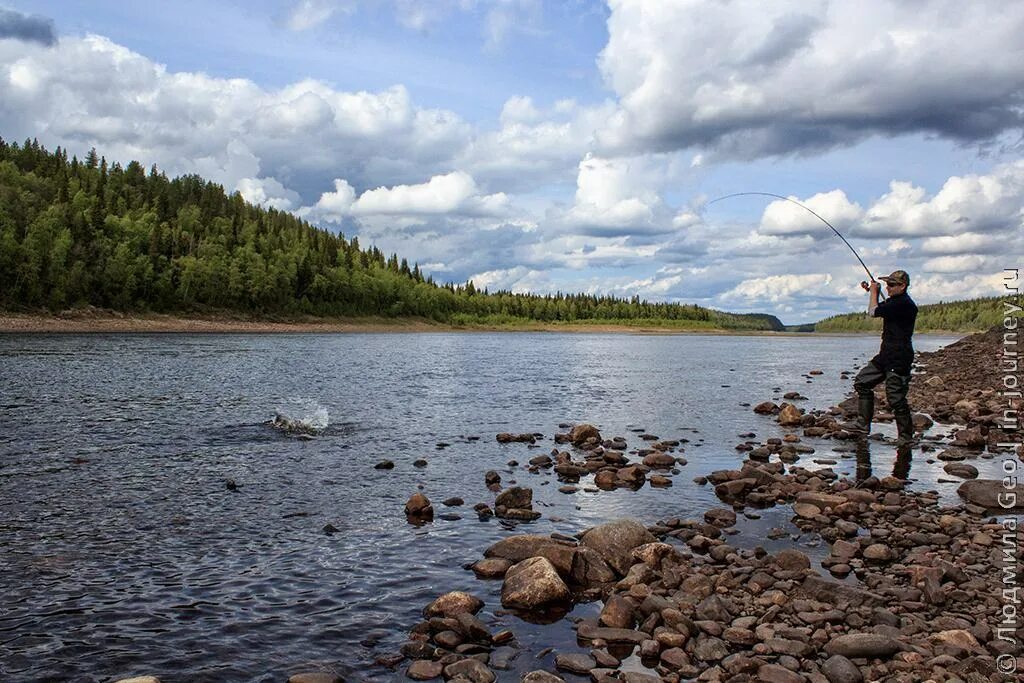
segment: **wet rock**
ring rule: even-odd
[[[602,441],[599,430],[595,426],[588,424],[581,424],[576,426],[570,431],[569,436],[571,443],[578,447],[583,445],[590,439],[594,438],[598,442]]]
[[[723,508],[714,508],[705,512],[704,518],[707,523],[723,528],[735,526],[737,520],[737,516],[735,512],[731,510]]]
[[[450,497],[442,502],[443,505],[450,507],[460,506],[464,505],[464,500],[459,497]]]
[[[462,613],[476,614],[483,606],[483,601],[465,592],[459,591],[452,591],[438,597],[423,610],[423,616],[427,618],[439,616],[453,618]]]
[[[659,488],[664,488],[671,487],[673,483],[672,479],[661,475],[653,475],[649,478],[649,482],[652,487]]]
[[[660,452],[654,452],[645,456],[642,461],[645,466],[655,468],[668,469],[675,465],[676,459],[674,456]]]
[[[974,466],[966,463],[956,462],[952,463],[949,463],[943,468],[946,473],[963,479],[976,479],[979,475],[978,469]]]
[[[616,482],[629,486],[639,486],[643,484],[646,479],[646,473],[640,467],[634,466],[629,466],[618,470],[616,474]]]
[[[588,547],[578,547],[572,557],[571,576],[574,583],[583,586],[591,586],[608,583],[616,580],[618,576],[598,552]]]
[[[958,494],[970,503],[992,510],[999,510],[1024,509],[1024,483],[1017,483],[1014,488],[1005,488],[1001,480],[993,480],[977,479],[962,483],[958,489]]]
[[[494,544],[484,552],[485,557],[497,557],[509,560],[514,564],[532,557],[543,557],[549,561],[564,575],[568,575],[572,570],[574,553],[576,549],[573,544],[556,540],[548,536],[527,534],[508,537]]]
[[[802,418],[800,410],[795,406],[789,403],[783,403],[779,411],[777,419],[780,425],[786,427],[791,427],[800,426]]]
[[[753,408],[753,412],[760,414],[777,414],[780,410],[779,406],[769,400],[764,402],[760,403]]]
[[[388,470],[393,469],[395,465],[392,461],[388,460],[384,460],[374,465],[374,469],[381,470]]]
[[[407,677],[416,680],[430,680],[441,677],[444,666],[439,662],[427,660],[415,660],[408,668],[406,672]]]
[[[293,675],[289,677],[288,683],[344,683],[344,679],[340,676],[336,674],[324,672],[308,672]],[[127,679],[133,683],[142,683],[147,679],[158,680],[152,677],[143,677],[141,680],[137,679]],[[126,683],[122,681],[118,683]]]
[[[830,655],[841,655],[848,658],[874,658],[885,659],[890,657],[901,649],[899,642],[888,636],[872,633],[852,633],[835,637],[825,645],[825,651]]]
[[[597,663],[593,657],[585,654],[558,654],[555,659],[555,666],[557,670],[564,671],[580,675],[586,675],[593,669],[597,667]]]
[[[322,527],[322,531],[326,534],[330,535],[338,532],[340,530],[332,524],[328,523]]]
[[[600,613],[599,620],[602,625],[613,628],[630,629],[635,625],[635,606],[632,601],[620,594],[612,594],[607,600]]]
[[[433,517],[433,508],[428,498],[421,493],[414,493],[408,500],[405,506],[405,513],[407,516],[425,519]]]
[[[496,675],[481,662],[477,659],[469,658],[454,663],[444,667],[443,674],[446,679],[453,679],[460,676],[472,683],[493,683],[496,679]]]
[[[491,486],[489,485],[499,484],[501,481],[501,477],[495,470],[490,470],[485,473],[484,477],[485,485]]]
[[[503,507],[511,509],[532,509],[532,501],[533,493],[532,489],[524,487],[514,486],[502,491],[497,497],[495,501],[495,507]]]
[[[428,464],[427,460],[423,459],[418,459],[414,460],[413,465],[418,468],[426,467]]]
[[[558,676],[542,670],[529,672],[522,677],[522,683],[565,683],[564,679]]]
[[[533,610],[568,603],[571,599],[571,593],[550,561],[542,557],[531,557],[511,567],[506,573],[501,593],[502,605],[507,608]]]
[[[620,575],[625,575],[633,563],[632,549],[657,540],[645,527],[635,520],[624,519],[603,524],[588,530],[581,535],[580,544],[595,551]]]
[[[609,643],[616,643],[638,645],[647,639],[647,635],[636,630],[600,627],[586,621],[580,621],[577,627],[577,636],[584,641],[600,640]]]
[[[497,434],[496,439],[499,443],[512,443],[516,442],[529,443],[535,443],[536,439],[534,434],[530,433],[515,434],[506,432]]]
[[[472,569],[478,578],[485,579],[491,579],[502,578],[513,563],[507,559],[499,557],[493,557],[480,560],[472,565]]]

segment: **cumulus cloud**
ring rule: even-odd
[[[816,273],[812,274],[774,275],[764,277],[746,279],[721,295],[722,300],[735,300],[739,299],[767,301],[773,303],[789,299],[796,295],[820,297],[822,289],[826,288],[832,283],[833,275],[826,273]]]
[[[434,176],[424,183],[411,185],[398,185],[367,190],[357,198],[354,189],[344,179],[335,179],[335,191],[323,193],[317,203],[299,210],[300,215],[337,222],[346,216],[434,215],[497,216],[506,213],[509,206],[509,197],[503,193],[482,195],[473,178],[465,172],[457,171],[447,174]]]
[[[965,4],[951,0],[865,0],[861,2],[784,0],[779,2],[698,0],[659,2],[655,0],[610,0],[609,40],[598,60],[605,80],[618,96],[621,107],[611,128],[602,131],[602,143],[615,149],[659,151],[706,146],[719,155],[749,158],[847,145],[873,134],[895,135],[914,132],[939,135],[958,141],[986,141],[1021,126],[1024,100],[1024,44],[1018,39],[1024,22],[1024,4],[985,0]]]
[[[376,92],[341,92],[320,81],[306,80],[270,90],[245,79],[226,79],[188,72],[168,72],[166,68],[101,36],[80,38],[66,38],[50,48],[0,40],[0,130],[13,139],[37,136],[45,143],[82,151],[94,146],[110,158],[157,163],[170,174],[199,172],[232,189],[244,178],[272,178],[310,202],[331,178],[344,177],[356,187],[365,187],[385,177],[396,183],[408,182],[449,169],[453,154],[467,145],[473,129],[451,111],[418,107],[401,84]]]
[[[805,234],[820,238],[830,237],[834,234],[818,217],[791,201],[775,200],[766,207],[762,215],[759,232],[765,235],[796,235]],[[830,192],[816,194],[800,203],[829,222],[842,232],[861,216],[862,210],[858,204],[850,201],[842,190],[834,190]],[[790,197],[795,201],[800,201],[795,197]]]
[[[1024,216],[1024,161],[999,165],[988,175],[951,176],[933,197],[928,197],[925,189],[904,181],[893,181],[888,192],[871,206],[856,229],[857,234],[869,236],[937,236],[970,233],[991,233],[1020,230]]]
[[[57,41],[55,28],[52,20],[48,18],[34,15],[27,15],[11,10],[0,7],[0,40],[9,39],[24,41],[35,42],[45,46],[53,46]]]
[[[969,272],[981,270],[988,263],[988,259],[984,256],[969,254],[964,254],[955,256],[943,256],[926,260],[922,265],[924,272],[952,274]]]
[[[616,158],[610,159],[588,155],[579,164],[574,205],[556,223],[586,235],[619,236],[666,233],[676,230],[671,210],[666,206],[647,178],[650,168],[643,159]]]
[[[289,211],[297,207],[299,199],[298,194],[286,188],[274,178],[242,178],[238,183],[235,188],[243,197],[248,202],[269,208],[285,211]]]

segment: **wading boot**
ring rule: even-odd
[[[911,414],[908,412],[899,414],[894,416],[897,428],[898,437],[897,442],[897,447],[907,447],[911,446],[915,443],[913,422]]]
[[[860,396],[858,402],[858,417],[854,420],[843,423],[840,426],[845,430],[853,433],[866,435],[870,433],[870,428],[874,410],[874,395]]]

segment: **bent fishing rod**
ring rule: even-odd
[[[777,194],[765,192],[739,192],[719,197],[708,202],[704,205],[707,206],[731,198],[745,196],[762,196],[771,197],[792,203],[807,211],[817,218],[830,228],[843,242],[847,246],[857,259],[866,272],[871,282],[876,282],[876,280],[866,264],[855,249],[850,243],[830,222],[813,210],[800,202],[788,197]],[[880,292],[878,298],[883,298]]]

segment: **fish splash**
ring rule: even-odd
[[[322,432],[329,426],[329,415],[327,409],[316,403],[302,406],[295,410],[276,409],[273,419],[265,423],[287,434],[314,435]]]

